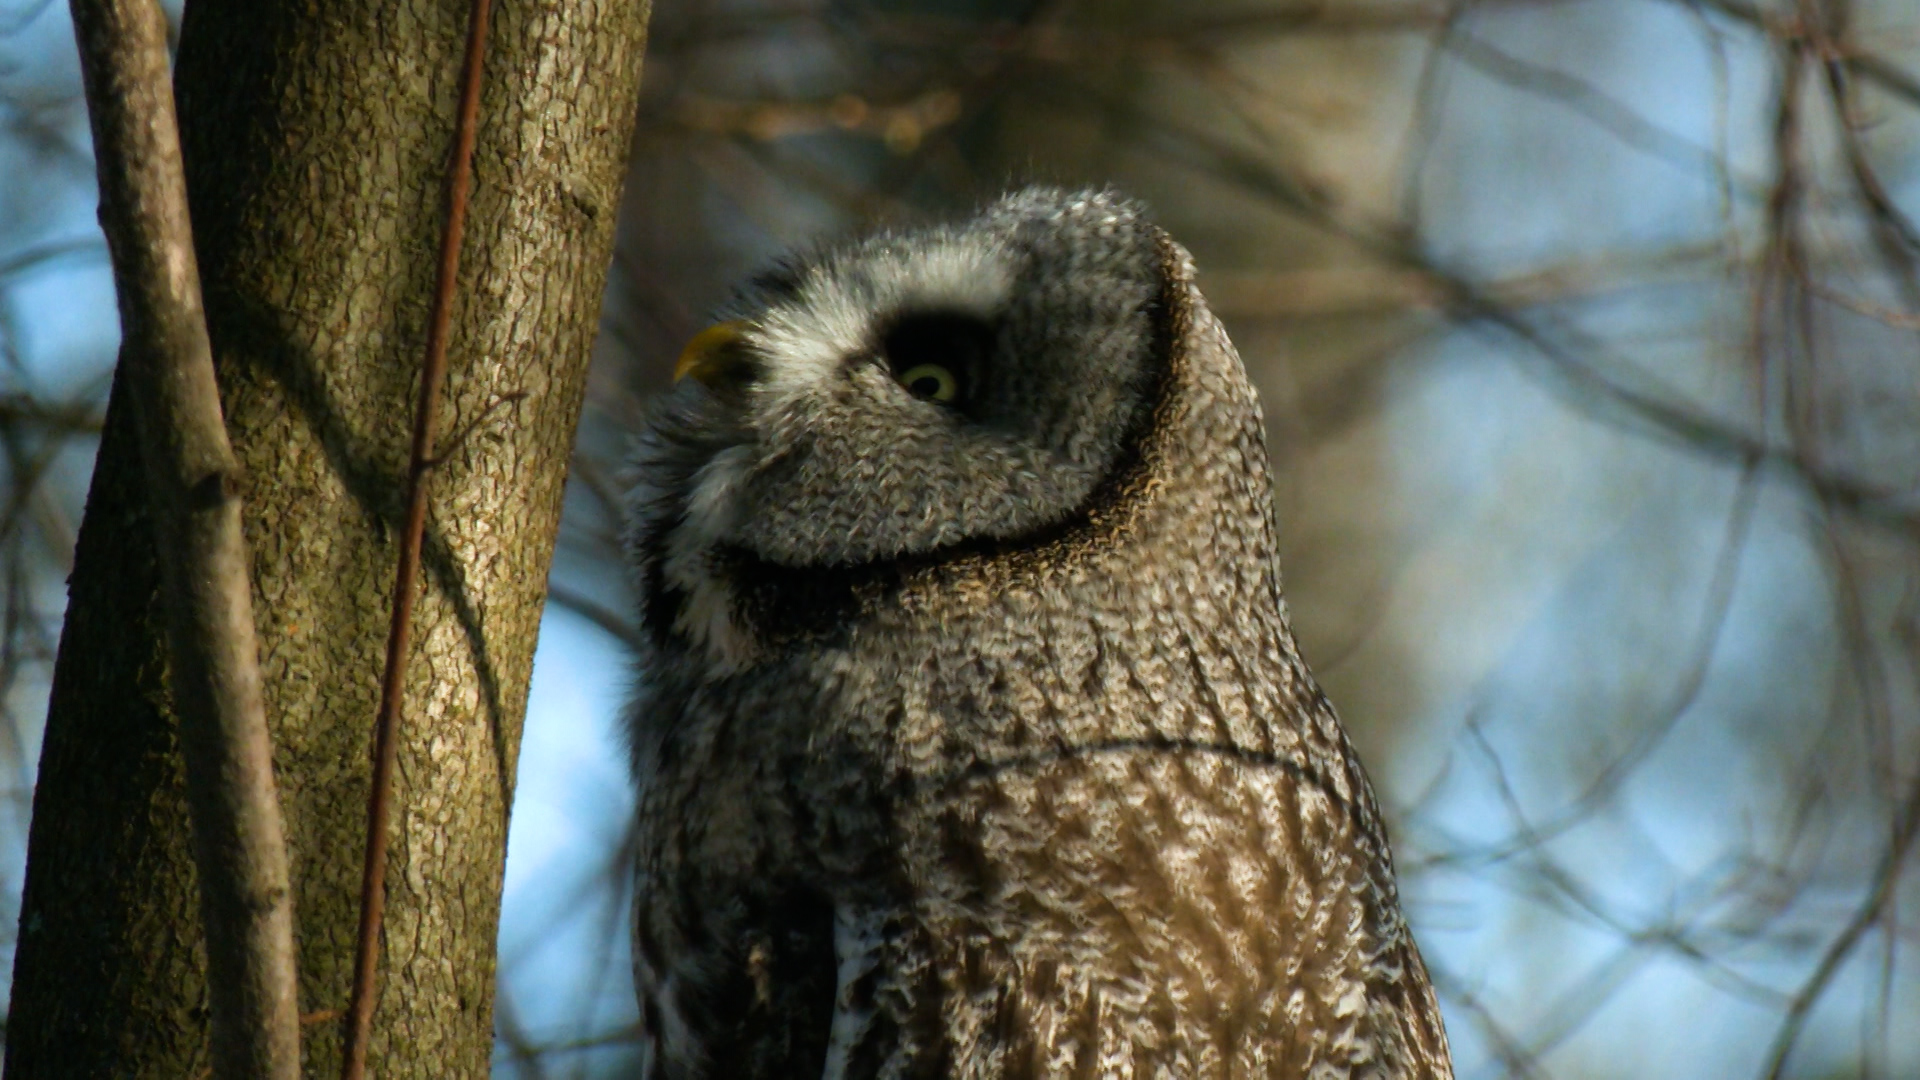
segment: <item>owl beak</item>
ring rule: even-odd
[[[694,336],[683,349],[673,373],[674,383],[689,377],[715,391],[736,390],[753,381],[758,373],[758,366],[744,344],[744,322],[728,321],[710,326]]]

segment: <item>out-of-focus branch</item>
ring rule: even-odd
[[[39,2],[31,3],[21,10],[9,14],[0,20],[0,35],[9,35],[20,31],[39,18],[51,5],[51,0],[37,0]]]
[[[10,424],[25,428],[41,429],[59,435],[99,435],[104,422],[97,401],[83,399],[67,403],[48,403],[20,393],[0,393],[0,424]]]
[[[585,618],[595,626],[631,649],[637,649],[642,641],[639,631],[627,617],[583,593],[561,586],[552,586],[549,592],[550,602]]]
[[[1770,11],[1748,0],[1668,0],[1689,7],[1706,7],[1777,38],[1801,37],[1816,32],[1816,28],[1805,25],[1798,17]],[[1837,58],[1849,70],[1909,104],[1920,106],[1920,79],[1881,57],[1867,52],[1851,50]]]
[[[1427,30],[1447,24],[1455,18],[1463,5],[1454,0],[1401,0],[1397,2],[1332,3],[1325,0],[1305,0],[1297,3],[1275,4],[1238,11],[1185,15],[1167,27],[1168,31],[1193,35],[1296,34],[1349,34]],[[1475,0],[1474,6],[1485,8],[1549,7],[1569,0]]]
[[[1640,113],[1592,83],[1568,73],[1515,56],[1472,34],[1457,32],[1446,38],[1446,49],[1487,76],[1516,89],[1562,105],[1602,128],[1623,144],[1682,169],[1710,175],[1729,166],[1713,148],[1701,146],[1645,118]],[[1756,191],[1756,183],[1735,183],[1735,190]]]
[[[1856,946],[1894,901],[1905,861],[1920,833],[1920,778],[1911,783],[1901,803],[1891,837],[1874,872],[1866,897],[1822,954],[1813,971],[1794,996],[1772,1044],[1763,1074],[1766,1080],[1777,1080],[1785,1074],[1788,1059],[1816,1003],[1821,999]]]
[[[960,115],[961,95],[950,89],[935,89],[903,103],[881,105],[856,94],[843,94],[824,102],[789,101],[733,102],[683,94],[675,103],[672,116],[664,122],[693,132],[742,136],[764,141],[834,129],[878,135],[896,152],[908,152],[929,134],[952,123]]]
[[[72,6],[98,161],[101,221],[112,252],[124,334],[120,361],[136,408],[152,496],[148,506],[160,547],[174,688],[194,831],[207,952],[216,1074],[294,1080],[300,1075],[297,995],[288,864],[257,661],[248,560],[241,529],[240,476],[224,427],[200,293],[171,87],[165,18],[154,0],[75,0]]]
[[[0,279],[68,257],[91,254],[96,256],[100,251],[99,240],[94,237],[83,237],[38,244],[0,259]]]
[[[1522,315],[1490,295],[1482,284],[1439,263],[1399,227],[1345,216],[1312,182],[1289,173],[1213,134],[1184,127],[1120,101],[1107,104],[1136,124],[1145,143],[1295,215],[1298,219],[1342,240],[1387,265],[1426,278],[1440,310],[1459,324],[1494,329],[1523,345],[1546,364],[1539,368],[1544,386],[1559,393],[1570,405],[1598,420],[1635,427],[1701,455],[1738,465],[1751,460],[1791,477],[1831,505],[1864,522],[1911,537],[1920,536],[1920,508],[1901,493],[1810,460],[1791,447],[1783,447],[1746,428],[1649,389],[1620,380],[1608,370],[1626,370],[1626,365],[1600,365],[1601,346],[1576,328]]]

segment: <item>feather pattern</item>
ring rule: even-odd
[[[971,223],[928,235],[885,236],[797,263],[774,292],[742,301],[748,319],[793,328],[812,291],[833,296],[839,368],[808,352],[806,378],[769,376],[740,398],[677,392],[642,433],[628,544],[649,632],[630,724],[641,794],[635,956],[653,1078],[1435,1078],[1451,1076],[1441,1016],[1398,900],[1383,822],[1353,747],[1295,648],[1282,593],[1260,407],[1232,345],[1194,286],[1191,260],[1129,204],[1106,194],[1018,192]],[[887,322],[915,310],[914,251],[938,252],[937,289],[951,295],[957,250],[1003,299],[977,411],[957,417],[903,395],[868,356]],[[849,327],[848,296],[884,296],[869,334]],[[762,337],[761,364],[781,369],[779,340]]]

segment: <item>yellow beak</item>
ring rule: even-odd
[[[675,383],[688,376],[714,389],[747,381],[752,377],[752,363],[742,346],[744,323],[737,321],[727,321],[710,326],[697,334],[687,343],[677,361],[673,376]]]

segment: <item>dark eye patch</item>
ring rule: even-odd
[[[983,380],[997,330],[992,324],[975,316],[961,313],[933,312],[907,314],[896,318],[881,335],[880,348],[895,379],[931,364],[950,372],[957,386],[957,392],[948,404],[960,406],[965,404]],[[907,388],[918,396],[931,397],[916,389],[922,378]]]

